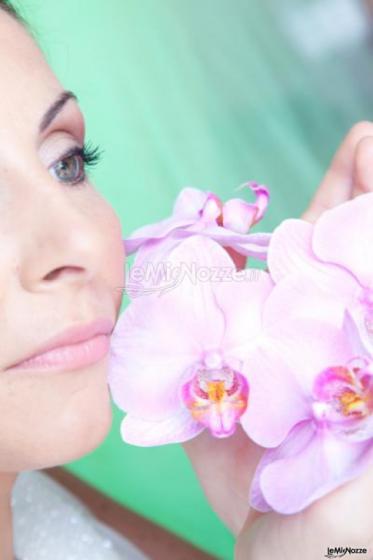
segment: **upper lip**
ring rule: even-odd
[[[100,318],[89,323],[71,326],[60,333],[49,339],[43,344],[26,356],[23,357],[15,363],[8,367],[8,369],[16,366],[25,361],[45,353],[51,350],[64,346],[76,344],[90,339],[101,334],[108,335],[112,333],[114,326],[114,322],[110,319]]]

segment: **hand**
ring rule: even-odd
[[[354,554],[355,559],[362,558],[369,560],[373,558],[373,470],[331,493],[297,515],[280,515],[274,512],[263,514],[251,509],[248,504],[249,487],[258,462],[265,449],[250,441],[239,425],[234,436],[226,439],[215,439],[206,431],[196,438],[183,444],[213,509],[237,537],[235,556],[237,560],[290,560],[294,559],[315,560],[323,558],[329,546],[371,547],[371,554]],[[323,211],[365,192],[373,191],[373,122],[360,122],[351,129],[342,143],[308,208],[302,217],[312,223]]]

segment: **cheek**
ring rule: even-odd
[[[122,298],[125,279],[125,260],[126,258],[120,221],[114,210],[106,201],[102,200],[100,206],[100,211],[97,217],[97,223],[102,235],[104,251],[102,261],[101,276],[104,277],[108,285],[112,287],[117,309],[119,310]]]
[[[6,383],[0,383],[0,408],[2,412],[2,419],[0,427],[0,470],[19,471],[45,468],[70,462],[90,452],[100,444],[110,429],[112,417],[110,398],[107,382],[108,357],[89,369],[76,372],[66,372],[52,376],[35,375],[32,379],[25,378],[12,380]]]
[[[45,468],[70,462],[90,452],[100,444],[107,434],[111,426],[112,412],[109,392],[107,383],[108,357],[99,363],[86,369],[54,375],[50,374],[27,375],[21,377],[16,374],[12,376],[0,371],[0,471],[19,471]],[[125,273],[125,256],[119,219],[109,204],[98,196],[91,200],[86,212],[95,225],[98,235],[96,248],[99,265],[99,275],[105,286],[100,292],[104,298],[108,297],[113,302],[118,313],[121,305]],[[3,273],[0,266],[0,301],[1,299],[1,286],[13,286],[8,278],[1,277]]]

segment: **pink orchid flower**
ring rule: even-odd
[[[285,437],[280,444],[264,453],[257,467],[250,491],[250,504],[256,509],[263,512],[273,510],[285,514],[291,514],[301,511],[313,502],[344,483],[356,477],[373,462],[373,360],[361,343],[357,328],[347,313],[342,329],[313,319],[292,319],[272,330],[273,342],[265,351],[259,349],[251,353],[245,365],[252,372],[250,388],[250,404],[241,422],[248,434],[257,443],[270,447],[273,439],[274,427],[279,426]],[[313,302],[317,304],[317,294]]]
[[[124,242],[127,256],[137,252],[137,263],[147,261],[150,252],[153,258],[156,250],[159,258],[167,253],[180,241],[186,237],[197,234],[206,236],[214,240],[223,246],[231,248],[242,255],[255,257],[259,259],[266,259],[270,234],[266,233],[248,234],[250,228],[261,220],[267,208],[269,197],[269,192],[267,188],[254,182],[249,182],[241,186],[250,188],[257,198],[253,204],[238,198],[234,198],[223,203],[217,195],[211,192],[189,187],[183,189],[176,200],[171,217],[154,224],[144,226],[136,230]]]
[[[247,405],[251,382],[242,372],[246,354],[261,330],[261,316],[263,304],[274,284],[265,271],[248,269],[238,272],[228,254],[219,244],[205,236],[195,235],[180,242],[168,256],[169,265],[180,272],[177,284],[167,292],[155,293],[133,300],[119,319],[112,337],[112,349],[109,383],[114,402],[127,414],[121,424],[121,435],[126,442],[146,446],[185,441],[194,437],[207,427],[215,437],[225,437],[232,434]]]
[[[290,275],[307,276],[321,289],[325,290],[335,302],[339,300],[341,307],[335,306],[335,310],[341,321],[346,307],[357,326],[363,343],[369,352],[373,354],[373,192],[355,198],[323,213],[314,225],[299,219],[287,219],[273,232],[268,252],[268,265],[271,275],[275,282],[279,282]],[[323,310],[319,308],[317,312],[320,318]]]

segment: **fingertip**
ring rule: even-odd
[[[367,136],[361,139],[356,146],[354,176],[354,186],[352,196],[354,197],[364,193],[373,192],[373,135],[371,136]]]
[[[351,128],[336,153],[322,182],[305,213],[302,218],[310,222],[315,222],[324,211],[348,200],[352,197],[373,190],[373,166],[370,166],[370,155],[372,151],[373,129],[373,121],[359,121]]]

